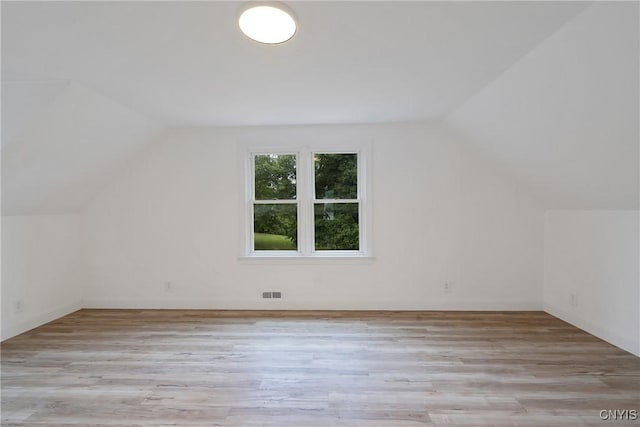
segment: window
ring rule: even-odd
[[[297,156],[293,154],[256,154],[253,158],[254,183],[253,218],[253,251],[297,251],[298,229],[298,211],[296,165]]]
[[[366,167],[363,150],[323,150],[299,149],[295,150],[283,150],[249,151],[247,158],[247,194],[246,255],[254,257],[349,257],[369,255],[367,221]]]
[[[360,246],[359,219],[358,180],[358,155],[354,153],[315,153],[314,158],[314,250],[359,250]]]

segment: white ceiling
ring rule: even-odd
[[[288,3],[298,16],[299,30],[294,39],[282,45],[266,46],[250,41],[237,30],[237,18],[241,2],[2,2],[2,81],[65,79],[87,86],[165,125],[237,125],[375,122],[429,119],[443,116],[486,85],[585,7],[583,2],[306,2]]]
[[[47,109],[51,104],[65,89],[70,83],[66,81],[49,81],[45,82],[32,82],[28,84],[21,82],[3,82],[2,87],[2,103],[4,108],[2,110],[2,148],[6,148],[9,144],[14,143],[35,123],[41,120]]]
[[[4,214],[61,213],[81,210],[120,167],[141,151],[163,127],[351,123],[442,119],[468,136],[468,143],[532,190],[550,208],[585,209],[637,209],[640,204],[638,120],[638,3],[523,2],[289,2],[299,19],[299,33],[284,45],[267,46],[250,41],[238,31],[236,21],[242,2],[2,2],[2,201]]]

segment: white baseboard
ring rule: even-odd
[[[595,336],[637,356],[640,356],[640,349],[637,341],[632,338],[620,334],[616,331],[601,327],[591,321],[552,304],[544,303],[544,311],[562,320]]]
[[[429,310],[444,311],[542,311],[542,303],[538,301],[518,300],[472,300],[458,301],[442,300],[420,301],[361,301],[356,303],[340,301],[298,301],[270,299],[265,300],[241,301],[194,299],[126,299],[95,298],[83,300],[83,308],[112,309],[215,309],[258,310],[380,310],[403,311],[425,311]]]
[[[0,340],[3,341],[30,330],[69,314],[82,308],[82,303],[78,300],[77,302],[62,305],[43,313],[32,315],[16,324],[8,327],[3,327]]]

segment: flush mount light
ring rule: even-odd
[[[293,37],[296,31],[297,27],[293,14],[287,7],[280,3],[265,3],[255,4],[251,3],[248,7],[244,8],[239,19],[239,26],[243,33],[250,38],[256,41],[267,44],[276,44],[285,42]]]

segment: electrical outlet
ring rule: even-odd
[[[272,298],[272,292],[262,292],[262,298],[264,299],[268,299]]]
[[[22,313],[24,309],[24,304],[23,300],[16,300],[14,303],[14,309],[15,313]]]
[[[282,298],[282,292],[280,291],[273,291],[272,294],[272,298]]]
[[[443,291],[446,293],[450,293],[452,292],[453,284],[452,282],[446,281],[443,286]]]
[[[579,305],[579,301],[578,294],[576,293],[570,293],[570,306],[574,308],[578,307]]]

